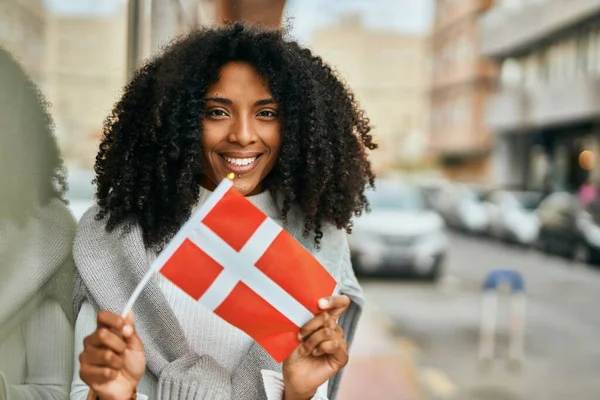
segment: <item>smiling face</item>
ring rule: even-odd
[[[240,62],[229,62],[221,68],[218,81],[208,89],[203,114],[203,159],[204,177],[201,185],[212,191],[228,173],[233,172],[236,176],[234,183],[236,189],[246,196],[258,193],[262,190],[262,181],[272,169],[277,159],[281,143],[281,122],[279,114],[279,107],[266,84],[251,64]]]

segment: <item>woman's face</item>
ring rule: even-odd
[[[234,185],[244,196],[258,193],[262,190],[261,183],[265,177],[272,169],[276,161],[281,144],[281,120],[279,114],[279,108],[266,84],[251,64],[240,62],[230,62],[221,67],[219,80],[207,90],[203,115],[203,161],[204,175],[202,185],[211,191],[219,182],[231,172],[235,173]]]

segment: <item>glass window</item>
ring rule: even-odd
[[[415,188],[408,187],[404,188],[389,188],[381,189],[369,192],[368,197],[372,210],[386,210],[409,211],[416,211],[423,210],[425,206],[424,200],[421,192]]]
[[[512,86],[519,85],[523,77],[522,69],[521,65],[517,59],[510,58],[505,60],[502,64],[501,71],[501,81],[502,85]]]

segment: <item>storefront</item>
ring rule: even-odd
[[[595,162],[600,152],[600,126],[589,122],[576,125],[566,126],[549,130],[541,130],[532,134],[532,141],[529,151],[527,188],[532,190],[565,191],[575,192],[588,178],[600,183],[600,166]]]

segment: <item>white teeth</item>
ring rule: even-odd
[[[246,166],[254,162],[257,158],[258,157],[248,158],[236,158],[224,157],[225,160],[229,163],[236,166]]]

